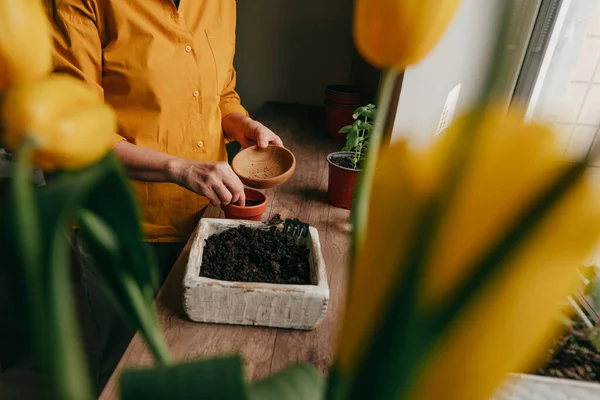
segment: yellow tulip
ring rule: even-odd
[[[367,61],[380,68],[388,68],[393,67],[400,70],[417,63],[427,56],[440,39],[446,30],[461,1],[457,0],[356,0],[354,14],[354,40],[360,53]]]
[[[3,140],[8,150],[16,151],[26,136],[36,141],[36,147],[33,162],[43,169],[50,171],[58,169],[78,169],[96,162],[108,152],[114,143],[114,133],[116,129],[116,117],[112,109],[103,103],[92,90],[79,80],[66,76],[55,75],[41,81],[27,84],[11,86],[5,94],[3,102],[4,134]]]
[[[10,83],[18,83],[29,82],[41,79],[50,73],[52,68],[51,47],[51,38],[49,24],[41,0],[0,0],[0,91],[3,91]]]
[[[430,344],[433,351],[420,367],[420,374],[412,389],[410,398],[422,400],[486,400],[508,373],[526,371],[540,361],[559,326],[556,317],[563,301],[580,283],[577,268],[591,252],[600,237],[600,195],[586,178],[576,184],[567,195],[548,212],[514,254],[505,261],[501,273],[486,281],[440,342]],[[430,251],[418,304],[420,312],[438,312],[456,291],[459,283],[473,272],[467,268],[494,245],[530,202],[545,189],[567,165],[560,157],[551,131],[544,126],[523,124],[521,116],[489,112],[482,120],[464,173],[450,202]],[[404,143],[395,144],[384,152],[376,169],[364,247],[356,259],[349,296],[347,319],[344,323],[338,358],[338,367],[341,375],[352,378],[372,335],[379,325],[383,311],[404,272],[400,267],[413,237],[419,212],[443,177],[447,158],[454,149],[453,142],[464,125],[464,120],[456,124],[428,150],[422,153],[409,152]]]

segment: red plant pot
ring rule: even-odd
[[[325,102],[328,103],[335,105],[342,106],[347,106],[353,108],[353,110],[357,108],[361,105],[361,103],[359,99],[350,99],[340,98],[330,97],[326,97]]]
[[[224,213],[226,218],[231,219],[261,221],[263,215],[266,210],[267,204],[267,196],[261,192],[251,189],[245,188],[246,201],[256,202],[258,204],[250,206],[241,206],[233,204],[230,204],[224,208]]]
[[[361,170],[344,167],[336,164],[334,160],[354,154],[350,152],[333,152],[326,157],[329,164],[328,196],[328,200],[330,204],[336,207],[348,209],[351,209],[356,188],[356,184],[360,171]]]
[[[336,139],[340,140],[345,138],[345,134],[340,134],[339,130],[347,125],[351,125],[354,121],[352,117],[353,113],[361,105],[361,96],[359,91],[356,87],[348,85],[330,85],[325,89],[326,123],[326,130],[329,135]]]
[[[340,104],[356,106],[358,107],[361,103],[361,95],[360,91],[356,87],[349,85],[331,85],[327,87],[325,92],[326,96],[326,101],[329,101],[333,103]]]
[[[353,108],[344,108],[327,105],[326,108],[326,121],[325,121],[327,133],[334,138],[340,140],[345,138],[347,134],[339,133],[339,130],[345,126],[354,124],[353,114],[355,109]]]

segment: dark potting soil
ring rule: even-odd
[[[240,226],[209,237],[206,242],[203,254],[200,276],[227,281],[275,283],[286,284],[310,284],[309,251],[306,246],[297,244],[294,239],[274,227],[269,230],[251,229],[245,226]]]
[[[585,336],[583,326],[578,326],[573,327],[573,330],[559,339],[556,345],[549,353],[547,364],[536,373],[539,375],[560,378],[572,379],[580,381],[600,382],[600,354]]]
[[[259,205],[263,202],[259,201],[251,200],[246,200],[245,203],[245,207],[250,207]]]
[[[331,160],[334,164],[344,168],[354,169],[354,167],[351,160],[348,156],[338,156],[336,157],[332,157]],[[358,169],[361,169],[362,165],[362,161],[361,160],[358,164]]]

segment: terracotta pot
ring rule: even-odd
[[[361,170],[343,167],[334,163],[335,158],[352,155],[352,152],[336,152],[328,154],[327,158],[329,165],[328,198],[329,203],[334,206],[340,208],[351,209],[354,197],[358,177]]]
[[[224,208],[224,214],[227,219],[232,219],[256,221],[261,221],[263,215],[267,206],[267,198],[265,194],[253,189],[245,188],[246,201],[250,201],[257,202],[257,205],[249,206],[242,206],[231,204]]]

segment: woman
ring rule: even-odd
[[[245,202],[242,184],[226,162],[226,141],[236,140],[246,147],[257,143],[259,147],[282,144],[280,138],[262,124],[249,118],[235,90],[236,74],[233,65],[235,46],[236,2],[232,0],[152,0],[142,1],[120,0],[47,0],[47,8],[53,28],[55,71],[78,77],[92,86],[117,113],[119,128],[115,134],[114,151],[129,173],[143,213],[146,238],[155,248],[163,278],[174,261],[208,203],[218,206]],[[84,332],[94,374],[100,390],[109,377],[131,337],[109,304],[76,234],[74,240],[75,256],[82,271],[82,278],[87,307],[83,314]]]

